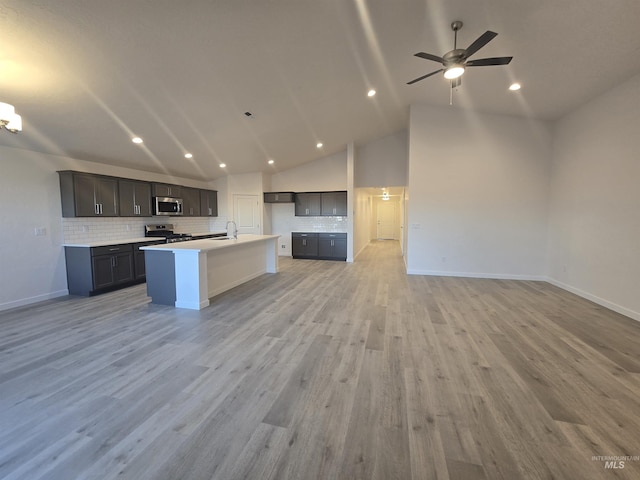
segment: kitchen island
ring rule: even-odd
[[[208,306],[210,298],[259,276],[265,273],[278,273],[277,235],[264,235],[240,234],[237,239],[225,238],[214,238],[143,247],[145,253],[147,292],[153,303],[198,310]]]

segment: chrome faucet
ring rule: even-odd
[[[227,235],[227,237],[237,239],[237,226],[235,222],[236,221],[228,221],[226,225]],[[230,223],[232,226],[232,230],[229,229]]]

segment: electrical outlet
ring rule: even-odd
[[[83,225],[82,228],[82,232],[86,233],[87,232],[89,231],[89,227],[87,225]]]
[[[282,244],[281,247],[282,249],[286,249],[286,245],[284,244]]]
[[[46,228],[42,227],[37,227],[39,228],[35,228],[35,236],[46,236]]]

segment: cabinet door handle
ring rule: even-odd
[[[333,208],[333,214],[335,215],[337,213],[337,209],[335,208]]]
[[[101,214],[102,216],[103,212],[103,204],[100,203],[99,206],[99,214]]]
[[[99,213],[99,208],[97,202],[94,206],[94,210],[96,215],[100,214]]]
[[[331,240],[331,247],[335,246],[334,245],[334,240]]]
[[[306,239],[303,239],[302,243],[304,247],[305,245],[306,247],[307,242],[306,244]]]

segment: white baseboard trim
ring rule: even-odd
[[[551,284],[600,305],[637,321],[640,321],[640,313],[617,304],[601,298],[595,295],[547,276],[546,281]]]
[[[0,304],[0,311],[2,311],[20,307],[56,298],[63,296],[69,295],[68,289],[66,289],[57,291],[18,300]]]
[[[407,269],[407,274],[412,275],[441,276],[452,277],[475,278],[495,279],[506,280],[516,280],[539,281],[547,281],[547,277],[538,275],[503,274],[484,273],[464,272],[437,271],[431,270],[427,270]]]

